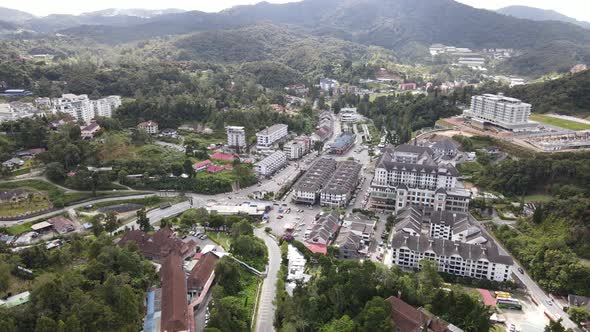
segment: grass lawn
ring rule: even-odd
[[[550,195],[544,194],[531,194],[533,195],[528,195],[524,197],[524,201],[528,203],[529,202],[548,202],[552,200],[554,198]]]
[[[31,231],[31,225],[32,225],[37,222],[26,222],[28,223],[23,223],[18,225],[12,226],[8,228],[8,233],[11,235],[18,235]]]
[[[369,99],[371,103],[372,102],[376,100],[377,98],[387,96],[393,95],[394,94],[386,93],[375,93],[377,94],[373,94],[369,95]]]
[[[23,181],[5,182],[0,184],[0,188],[5,189],[28,188],[34,189],[40,191],[54,191],[63,192],[61,189],[48,182],[40,180],[21,180]]]
[[[534,121],[537,121],[541,123],[559,127],[566,129],[573,130],[590,130],[590,125],[564,119],[556,118],[550,116],[538,114],[532,114],[530,118]]]
[[[229,251],[231,243],[231,241],[228,235],[224,232],[206,232],[207,236],[214,242],[221,246],[227,251]]]

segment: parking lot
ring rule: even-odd
[[[544,315],[542,307],[536,305],[531,301],[529,296],[517,296],[522,305],[522,310],[498,309],[500,313],[506,320],[507,332],[509,325],[514,324],[517,331],[526,332],[534,332],[543,331],[544,328],[549,322],[548,318]]]

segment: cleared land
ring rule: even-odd
[[[590,125],[584,123],[553,117],[547,115],[535,114],[531,114],[531,120],[539,122],[545,124],[562,128],[572,130],[590,130]]]

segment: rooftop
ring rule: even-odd
[[[271,135],[274,133],[288,128],[289,127],[285,124],[276,124],[262,130],[256,134],[257,136],[260,135]]]
[[[162,309],[161,322],[161,330],[170,332],[177,331],[188,331],[188,314],[187,287],[183,265],[183,258],[176,252],[172,252],[164,260],[160,273],[162,288],[162,292],[161,305]]]

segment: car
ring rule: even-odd
[[[91,204],[84,206],[85,207],[83,208],[88,210],[93,208],[93,205]]]
[[[547,299],[546,302],[550,307],[551,305],[552,307],[553,303],[551,299]]]
[[[524,270],[520,267],[517,268],[519,269],[517,269],[519,273],[524,274]]]
[[[187,237],[186,233],[185,235],[182,236],[182,239],[186,239]]]
[[[278,217],[277,215],[277,219],[282,219],[283,217],[283,215],[279,215]]]
[[[380,241],[379,244],[380,248],[381,247],[384,245],[384,241]]]
[[[209,237],[205,234],[203,234],[201,238],[203,240],[209,239],[207,238]]]
[[[198,237],[203,233],[197,232],[196,232],[194,236],[197,237]]]

